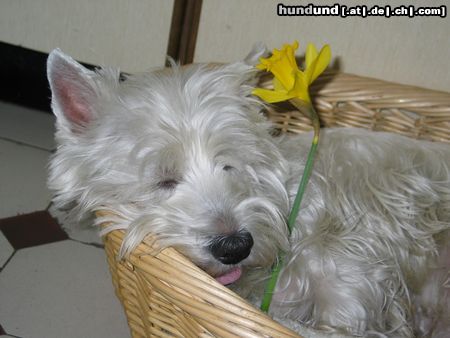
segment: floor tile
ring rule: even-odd
[[[0,209],[0,218],[10,217],[22,213],[28,213],[33,211],[45,209],[49,204],[51,199],[51,195],[46,185],[47,175],[47,165],[50,154],[50,152],[21,145],[0,139]]]
[[[99,338],[114,337],[126,338],[130,335],[123,311],[114,293],[110,275],[108,269],[104,251],[90,246],[69,240],[60,242],[19,250],[0,274],[0,316],[3,328],[8,334],[22,337],[45,338],[68,338],[91,337]]]
[[[3,234],[11,244],[13,248],[17,250],[23,248],[35,246],[68,239],[67,235],[61,228],[54,218],[46,211],[40,211],[32,213],[3,219],[0,219],[0,229]]]
[[[14,249],[2,232],[0,232],[0,269],[2,268],[14,252]]]
[[[55,117],[51,114],[0,101],[0,137],[31,145],[48,150],[52,150],[55,148],[54,135],[54,129]]]

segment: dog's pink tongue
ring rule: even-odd
[[[238,280],[241,276],[242,272],[242,269],[239,267],[237,267],[229,271],[223,275],[219,276],[215,278],[216,280],[217,281],[223,285],[227,285],[233,283]]]

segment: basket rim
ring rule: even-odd
[[[216,324],[223,337],[245,336],[254,337],[283,337],[302,338],[299,334],[281,325],[226,287],[191,262],[174,248],[170,247],[160,249],[150,234],[147,239],[141,242],[123,262],[116,261],[116,264],[123,264],[122,268],[126,268],[141,273],[147,281],[151,282],[153,288],[163,291],[168,300],[195,318],[206,331],[217,331]],[[121,244],[126,231],[118,229],[104,235],[105,244],[114,245],[118,248]],[[205,321],[203,317],[209,317],[215,324]],[[96,213],[103,217],[105,212],[99,211]]]

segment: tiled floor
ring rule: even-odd
[[[123,311],[114,293],[105,257],[95,230],[73,228],[64,223],[63,219],[50,205],[51,195],[46,186],[46,166],[50,155],[55,146],[53,141],[54,119],[52,115],[5,103],[0,101],[0,337],[45,338],[104,338],[126,338],[130,336]],[[50,214],[59,217],[62,227]]]

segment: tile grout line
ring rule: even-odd
[[[13,338],[22,338],[22,337],[10,334],[7,332],[6,331],[6,335]]]
[[[17,251],[15,248],[10,256],[3,265],[4,266],[0,267],[0,273],[4,270],[9,263],[15,255],[17,252]]]
[[[77,243],[85,245],[94,247],[100,249],[104,250],[104,245],[102,244],[97,243],[93,242],[86,242],[79,240],[74,239],[69,237],[69,240],[73,241]]]
[[[17,145],[29,147],[34,149],[44,151],[50,153],[54,152],[54,149],[50,150],[46,148],[34,145],[20,141],[14,140],[6,137],[0,136],[0,140],[8,141]]]
[[[84,242],[79,240],[73,239],[69,237],[69,238],[65,240],[68,240],[84,245],[93,247],[99,249],[104,250],[104,245],[92,242]],[[14,249],[12,253],[5,262],[0,268],[0,273],[6,268],[9,263],[20,249]],[[56,242],[52,242],[50,243],[45,243],[37,246],[52,244]]]
[[[6,335],[9,337],[16,338],[22,338],[22,337],[10,334],[7,332],[6,331]]]

